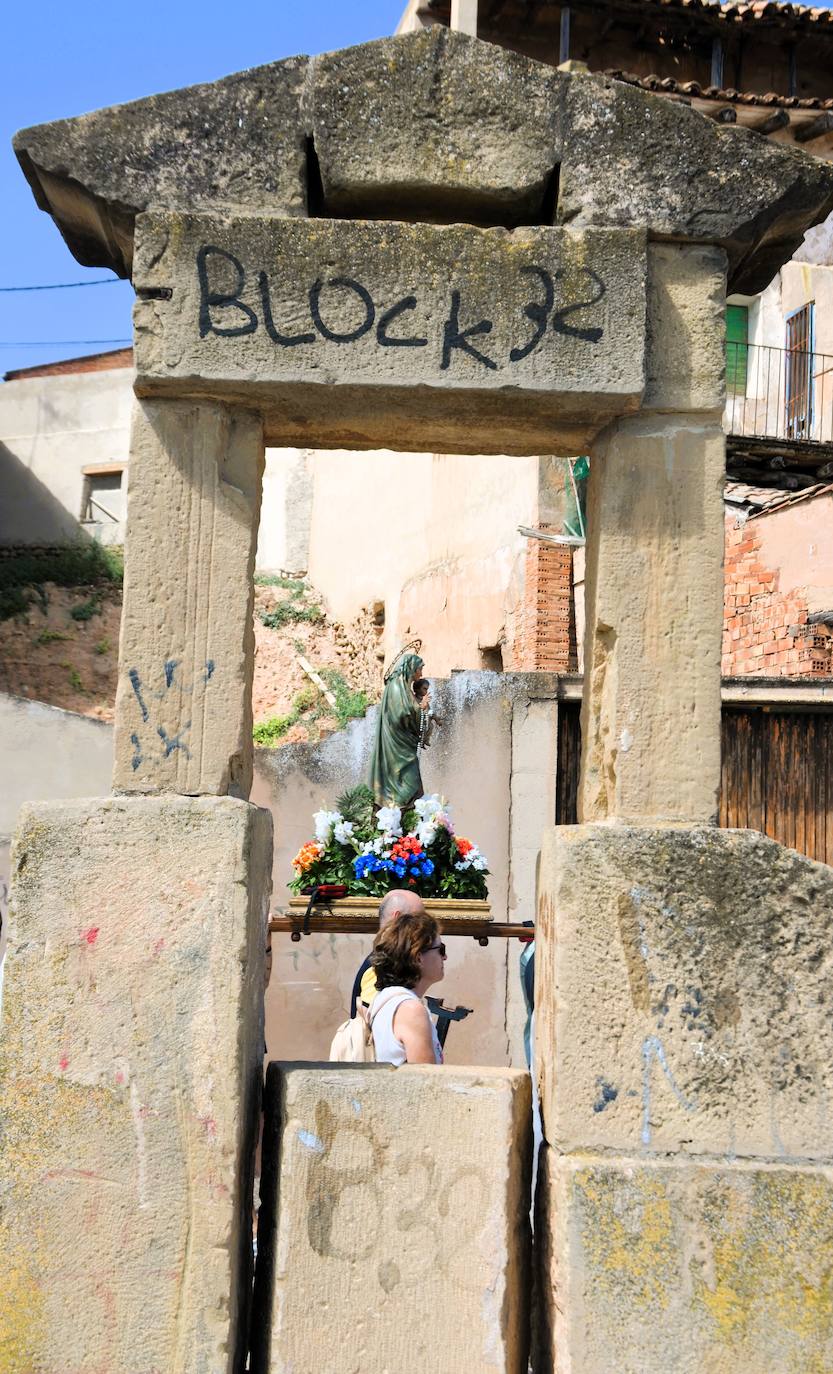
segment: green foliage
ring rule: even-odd
[[[283,736],[288,732],[315,703],[318,695],[314,687],[307,687],[297,693],[288,714],[281,716],[274,716],[256,724],[253,729],[254,743],[267,748],[275,747]]]
[[[94,650],[97,655],[105,655],[111,650],[111,643],[109,638],[105,637],[94,646]]]
[[[350,720],[364,716],[371,703],[364,690],[351,688],[341,673],[333,669],[320,669],[322,677],[336,698],[334,712],[340,728],[344,728]]]
[[[48,602],[43,584],[52,583],[61,586],[120,586],[123,579],[123,555],[120,549],[106,548],[96,542],[71,544],[47,550],[21,550],[0,560],[0,620],[26,612],[33,600],[38,600],[43,610]]]
[[[68,665],[64,665],[68,667],[68,676],[71,686],[77,691],[86,694],[86,690],[79,674],[78,670]]]
[[[360,784],[342,793],[336,800],[336,809],[340,812],[344,819],[363,829],[369,830],[373,828],[374,797],[369,787],[364,784]]]
[[[302,593],[306,590],[305,584],[302,579],[295,579],[275,574],[256,574],[254,578],[255,585],[277,587],[291,592],[296,595]]]
[[[320,623],[323,619],[323,612],[320,606],[314,604],[306,605],[290,600],[280,603],[270,612],[259,611],[259,617],[262,623],[268,628],[277,630],[288,624],[305,622],[310,623]]]
[[[0,620],[5,620],[25,613],[28,609],[31,598],[26,589],[15,586],[4,588],[0,586]]]
[[[77,622],[85,622],[91,620],[93,616],[101,614],[100,597],[94,594],[87,600],[78,604],[71,608],[70,613],[71,617]]]
[[[41,632],[34,641],[38,644],[44,645],[54,642],[62,642],[68,640],[69,636],[59,632],[46,629]]]

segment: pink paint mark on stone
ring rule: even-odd
[[[164,937],[161,937],[153,943],[152,949],[154,956],[158,956],[160,954],[166,943]]]
[[[100,928],[96,926],[92,926],[87,930],[83,932],[83,938],[90,947],[94,946],[100,932]]]
[[[59,1061],[59,1067],[62,1072],[66,1070],[69,1064],[69,1057],[64,1053],[61,1057]]]
[[[125,1077],[123,1071],[119,1070],[115,1072],[115,1082],[120,1085],[124,1083]]]

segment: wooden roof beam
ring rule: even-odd
[[[803,143],[823,136],[833,131],[833,112],[827,110],[810,121],[795,125],[793,135],[795,140]]]
[[[790,116],[786,109],[782,107],[772,111],[758,119],[747,121],[745,126],[762,135],[767,135],[789,126],[790,122]]]

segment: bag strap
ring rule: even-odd
[[[395,995],[403,991],[413,996],[410,989],[389,988],[377,994],[375,998],[372,1007],[368,1009],[367,1018],[368,1024],[372,1031],[373,1021],[383,1005],[392,1000],[392,996],[384,996],[387,994]]]

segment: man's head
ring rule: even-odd
[[[425,915],[425,908],[423,900],[416,893],[406,890],[394,890],[388,892],[379,904],[379,929],[382,930],[400,915],[404,914],[413,915]]]

